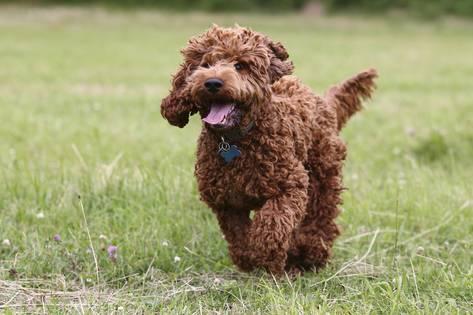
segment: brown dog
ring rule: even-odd
[[[184,61],[172,82],[172,89],[161,105],[161,113],[171,124],[181,127],[186,125],[190,115],[199,112],[204,122],[199,140],[195,172],[201,197],[215,213],[229,246],[230,257],[240,269],[246,271],[259,267],[278,275],[285,271],[296,272],[325,265],[331,254],[331,248],[335,239],[340,233],[335,220],[339,212],[340,196],[342,189],[342,168],[346,153],[345,145],[338,134],[348,118],[361,109],[361,99],[369,97],[374,87],[375,70],[367,70],[332,88],[322,97],[316,95],[291,74],[293,66],[284,47],[261,34],[242,27],[224,28],[213,26],[207,32],[190,40],[187,47],[182,50]],[[249,218],[251,210],[255,211],[254,219]]]

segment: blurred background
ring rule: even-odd
[[[71,5],[84,4],[95,4],[126,7],[150,7],[183,10],[202,10],[215,12],[228,11],[247,11],[254,10],[271,12],[309,11],[314,13],[331,12],[343,12],[343,11],[376,13],[402,11],[425,17],[433,17],[448,14],[469,17],[473,16],[473,0],[432,0],[428,1],[424,0],[173,0],[54,0],[0,0],[0,3],[33,4],[37,5],[46,4],[67,4]]]

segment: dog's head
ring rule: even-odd
[[[214,25],[207,32],[190,40],[187,47],[182,50],[184,62],[174,77],[170,93],[162,102],[162,114],[171,124],[183,127],[188,121],[189,115],[198,111],[208,127],[213,128],[227,129],[238,125],[243,116],[247,117],[257,115],[258,111],[269,102],[271,95],[271,85],[285,75],[292,73],[293,67],[292,62],[287,60],[288,54],[280,42],[274,42],[262,34],[237,26],[233,28],[222,28]]]

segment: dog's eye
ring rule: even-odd
[[[235,69],[238,71],[242,70],[244,68],[244,64],[239,62],[238,62],[234,64]]]
[[[205,63],[200,66],[204,68],[208,68],[211,66],[207,63]]]

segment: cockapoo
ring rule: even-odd
[[[172,125],[184,127],[192,114],[199,113],[202,119],[202,130],[199,138],[195,171],[201,198],[214,212],[227,242],[232,260],[243,272],[261,268],[276,275],[302,272],[309,269],[324,267],[331,255],[331,248],[340,231],[335,221],[341,201],[343,162],[346,156],[346,147],[339,135],[341,129],[350,117],[362,108],[362,100],[370,97],[375,85],[376,71],[372,69],[362,72],[332,88],[323,96],[316,95],[292,74],[293,66],[283,45],[247,28],[238,27],[228,28],[213,26],[207,32],[191,39],[182,51],[184,62],[173,78],[170,94],[161,102],[161,113]]]

